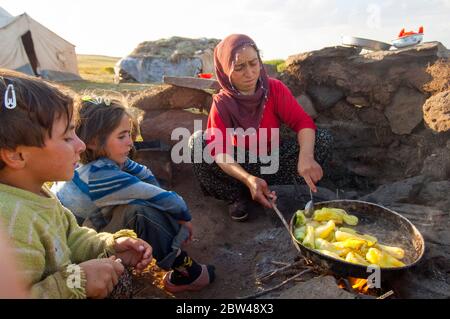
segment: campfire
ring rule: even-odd
[[[289,277],[278,284],[274,285],[270,288],[264,289],[256,294],[238,298],[243,299],[249,299],[258,297],[280,288],[290,282],[304,282],[316,277],[331,275],[336,279],[336,283],[338,287],[354,294],[356,299],[385,299],[394,295],[394,291],[387,286],[379,288],[375,287],[368,279],[352,277],[343,277],[321,266],[310,259],[300,255],[296,259],[293,263],[285,263],[272,261],[273,264],[279,266],[279,268],[269,271],[258,276],[256,279],[259,284],[262,284],[276,277]]]
[[[349,277],[346,279],[342,279],[338,280],[338,285],[340,288],[349,290],[350,289],[357,292],[357,293],[364,294],[368,294],[369,290],[370,289],[368,284],[367,279]]]
[[[388,290],[386,293],[386,289],[384,289],[373,287],[369,284],[367,279],[350,277],[345,278],[341,278],[337,279],[337,283],[339,287],[357,295],[357,297],[362,298],[367,298],[386,299],[394,294],[394,290]]]

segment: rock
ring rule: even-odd
[[[173,145],[179,142],[178,140],[171,140],[171,134],[176,128],[187,129],[191,135],[194,131],[194,120],[200,120],[202,124],[202,130],[206,129],[207,116],[203,114],[194,113],[184,110],[171,110],[165,112],[154,118],[149,118],[145,117],[141,124],[141,134],[144,140],[159,140],[169,145]],[[179,139],[179,136],[175,137]]]
[[[319,122],[320,123],[319,127],[329,129],[335,138],[335,142],[333,146],[335,149],[346,148],[353,148],[377,146],[387,146],[392,142],[393,138],[392,134],[389,128],[380,127],[380,128],[373,127],[357,121],[352,122],[348,121],[340,121],[335,120],[331,121],[327,121],[327,123]]]
[[[156,110],[180,109],[193,108],[205,109],[209,110],[212,102],[212,98],[210,94],[202,90],[181,87],[168,85],[159,85],[143,91],[138,95],[134,97],[130,104],[146,112]]]
[[[338,102],[331,108],[325,113],[329,113],[334,118],[338,118],[343,120],[352,122],[356,119],[358,118],[358,112],[357,108],[343,100],[342,100]]]
[[[306,94],[302,94],[302,95],[296,97],[297,102],[298,102],[303,109],[311,118],[316,119],[318,116],[318,114],[314,107],[314,106],[310,98]]]
[[[344,97],[344,93],[336,88],[330,87],[323,85],[310,85],[307,91],[312,98],[315,102],[316,107],[318,111],[322,111],[335,105],[338,101]]]
[[[163,83],[174,85],[179,87],[190,88],[200,90],[211,89],[217,91],[220,89],[220,85],[217,80],[211,79],[207,79],[192,77],[177,77],[163,76]]]
[[[436,94],[450,90],[450,66],[447,49],[439,42],[425,43],[399,50],[371,52],[362,54],[357,50],[349,48],[326,48],[289,57],[286,62],[286,68],[280,78],[291,90],[296,97],[305,92],[311,97],[319,117],[315,119],[318,127],[329,129],[334,137],[332,164],[333,168],[327,176],[341,189],[356,188],[360,191],[420,174],[425,160],[438,145],[445,145],[450,135],[434,134],[435,131],[426,128],[424,118],[424,105],[427,99]],[[368,148],[379,148],[385,151],[372,158],[357,155]],[[430,114],[439,118],[441,123],[444,118],[445,108],[439,107],[440,115],[435,115],[431,107]],[[448,105],[443,99],[436,97],[442,105]],[[349,178],[344,175],[335,176],[343,172],[347,173]],[[442,134],[444,126],[439,125]],[[430,134],[426,135],[422,132],[427,130]],[[397,146],[390,146],[396,140]],[[430,172],[424,171],[429,177]],[[435,101],[431,100],[436,108]]]
[[[130,76],[134,80],[140,83],[152,83],[157,82],[161,83],[164,75],[171,76],[195,76],[200,73],[202,73],[202,61],[198,58],[180,58],[175,62],[169,60],[164,58],[152,57],[146,57],[140,58],[127,56],[118,61],[115,67],[115,74],[119,73],[119,83],[125,83]],[[120,76],[122,71],[129,76],[125,78]]]
[[[348,161],[346,167],[350,172],[360,176],[370,177],[374,177],[378,176],[379,172],[379,170],[374,166],[364,164],[359,162],[353,161]]]
[[[442,59],[431,65],[427,67],[427,74],[431,77],[431,81],[427,82],[423,87],[424,91],[429,92],[427,93],[434,94],[446,91],[450,89],[450,64],[448,59]]]
[[[422,174],[430,177],[436,180],[442,180],[450,177],[450,157],[448,148],[436,149],[431,155],[430,155],[425,159],[421,173]]]
[[[389,126],[389,122],[383,112],[380,111],[372,107],[364,107],[366,108],[359,109],[357,113],[360,120],[365,123],[368,124],[376,126],[380,126],[384,127]]]
[[[170,151],[164,151],[155,149],[153,150],[138,150],[133,158],[136,161],[150,168],[153,173],[163,187],[169,188],[173,186],[173,171],[171,158]]]
[[[347,199],[354,200],[358,198],[359,196],[358,192],[354,191],[340,191],[338,194],[338,199]]]
[[[422,259],[417,266],[407,272],[405,276],[393,287],[398,294],[403,298],[450,298],[450,282],[447,277],[450,272],[450,235],[448,230],[450,227],[450,214],[448,208],[446,211],[426,206],[396,203],[388,207],[401,214],[413,223],[418,229],[423,236],[425,241],[425,253]]]
[[[407,179],[397,182],[380,186],[376,191],[372,193],[362,197],[361,200],[377,203],[384,205],[395,203],[395,202],[400,203],[412,202],[418,195],[420,191],[424,185],[425,180],[425,176],[417,176],[412,178]]]
[[[402,87],[395,95],[393,101],[385,110],[385,114],[390,123],[392,131],[396,134],[410,134],[415,127],[422,121],[423,117],[422,109],[426,100],[423,94],[422,94],[416,90]]]
[[[210,73],[213,56],[211,52],[220,40],[203,38],[199,39],[193,39],[178,37],[173,37],[169,39],[163,39],[155,41],[149,41],[141,43],[130,55],[125,57],[118,61],[115,67],[116,78],[121,82],[127,79],[120,79],[120,74],[125,74],[141,83],[162,82],[163,76],[196,76],[200,73]],[[206,59],[210,60],[207,63]]]
[[[437,132],[445,132],[450,131],[450,90],[439,93],[433,96],[427,100],[423,106],[424,119],[428,127]]]
[[[359,96],[355,96],[353,97],[351,96],[346,98],[347,102],[356,106],[360,108],[365,107],[371,106],[370,105],[370,104],[365,97]]]
[[[284,290],[279,294],[278,298],[283,299],[354,299],[355,295],[345,290],[338,287],[337,283],[335,278],[331,276],[325,276],[313,278],[304,282],[298,283],[292,287]]]
[[[450,196],[449,198],[450,190],[450,181],[444,180],[446,181],[442,181],[426,183],[420,192],[419,196],[419,200],[423,203],[427,204],[431,206],[438,202],[444,201],[448,201],[450,205]]]

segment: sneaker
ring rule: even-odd
[[[177,293],[187,291],[198,291],[204,288],[214,281],[215,277],[215,267],[211,265],[206,266],[201,264],[202,270],[198,278],[189,284],[177,285],[171,282],[171,277],[173,273],[173,270],[167,273],[164,277],[164,287],[168,292],[173,293]]]
[[[248,218],[248,200],[246,199],[239,199],[228,206],[230,207],[228,207],[230,217],[235,221],[237,221],[242,222],[247,220]]]

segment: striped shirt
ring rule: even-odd
[[[134,204],[149,206],[170,214],[175,220],[190,221],[191,215],[183,198],[174,192],[165,190],[161,187],[152,172],[145,166],[128,159],[122,169],[113,161],[107,158],[100,159],[78,167],[75,171],[74,178],[69,182],[58,183],[52,188],[63,205],[70,209],[76,216],[82,219],[86,219],[101,210],[104,214],[117,205]]]

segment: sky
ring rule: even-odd
[[[345,35],[367,38],[390,43],[403,27],[408,31],[418,31],[419,26],[424,25],[424,41],[440,41],[450,50],[450,0],[266,0],[129,0],[125,1],[113,0],[0,0],[0,6],[13,15],[17,15],[26,12],[36,20],[75,45],[78,54],[95,54],[122,57],[130,53],[139,43],[177,36],[196,38],[204,37],[221,39],[232,33],[242,33],[250,36],[261,50],[264,60],[280,58],[285,59],[291,55],[341,44],[341,37]]]

